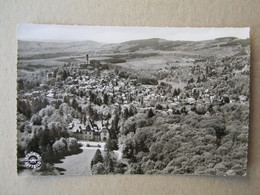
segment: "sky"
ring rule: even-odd
[[[162,27],[140,27],[98,26],[88,26],[66,25],[58,25],[36,24],[20,24],[17,28],[17,36],[18,40],[22,40],[57,41],[76,41],[89,40],[104,43],[118,43],[133,40],[155,38],[160,38],[168,40],[180,40],[197,41],[213,39],[221,37],[235,37],[243,39],[249,38],[249,28],[184,28]]]

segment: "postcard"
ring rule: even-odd
[[[249,117],[250,44],[249,37],[249,28],[192,28],[146,27],[93,26],[27,24],[22,24],[17,27],[18,50],[17,69],[17,173],[22,176],[67,175],[87,176],[91,175],[136,174],[245,176],[247,172]]]

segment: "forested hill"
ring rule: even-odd
[[[70,53],[85,53],[89,51],[96,52],[106,52],[109,50],[112,52],[122,51],[129,52],[138,52],[146,50],[163,51],[177,51],[196,52],[202,54],[209,53],[213,54],[222,51],[227,54],[229,53],[233,55],[236,52],[242,52],[245,48],[249,49],[249,39],[240,39],[233,37],[226,37],[212,40],[200,41],[171,41],[163,39],[155,38],[152,39],[134,40],[121,43],[111,44],[104,44],[92,41],[74,41],[76,42],[68,41],[64,42],[50,41],[18,41],[18,48],[19,58],[28,57],[32,57],[36,55],[43,54],[54,53],[63,53],[67,55]]]
[[[39,41],[31,40],[33,41],[25,40],[18,40],[18,52],[20,56],[33,53],[36,54],[45,53],[62,52],[60,51],[74,52],[82,52],[91,49],[100,48],[103,44],[92,41],[50,41],[52,40],[46,41]]]
[[[236,52],[242,52],[245,48],[249,49],[249,39],[240,39],[233,37],[225,37],[223,38],[219,38],[211,40],[199,41],[171,41],[163,39],[153,38],[155,39],[138,40],[130,41],[118,44],[114,47],[119,50],[125,50],[133,52],[144,50],[148,50],[175,51],[198,52],[196,53],[203,55],[207,55],[211,54],[212,55],[219,54],[220,50],[222,54],[226,52],[226,55],[232,55]]]
[[[67,63],[79,64],[85,62],[86,53],[88,54],[90,60],[97,60],[105,62],[120,63],[124,66],[128,66],[127,62],[131,62],[132,67],[132,61],[138,58],[146,59],[150,59],[155,63],[161,67],[162,65],[155,60],[157,56],[160,60],[167,61],[171,61],[175,59],[174,55],[183,55],[183,57],[191,56],[194,57],[219,57],[242,56],[248,55],[250,50],[249,45],[249,39],[240,39],[233,37],[226,37],[212,40],[200,41],[171,41],[157,38],[140,40],[134,40],[121,43],[115,43],[111,44],[99,43],[92,41],[78,41],[74,42],[68,41],[58,42],[44,41],[46,42],[38,41],[18,41],[18,67],[23,69],[29,69],[25,66],[31,65],[52,66],[63,65]]]

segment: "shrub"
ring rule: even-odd
[[[100,162],[98,162],[92,166],[91,170],[93,175],[102,174],[107,174],[106,170],[105,169],[104,164]]]
[[[132,163],[126,172],[126,174],[144,174],[144,173],[140,165],[141,164],[136,163]]]
[[[103,163],[103,158],[100,150],[98,148],[92,160],[91,161],[91,166],[92,168],[95,164],[99,163]]]
[[[73,152],[74,150],[74,152],[78,150],[79,148],[79,144],[78,146],[77,139],[75,138],[68,138],[67,140],[68,146],[68,150]]]
[[[53,150],[58,153],[62,154],[66,151],[67,147],[66,146],[66,142],[65,144],[62,138],[59,140],[55,141],[55,142],[52,146]]]
[[[41,125],[42,124],[41,121],[41,117],[38,115],[34,115],[33,117],[32,115],[31,121],[33,124],[34,125]]]

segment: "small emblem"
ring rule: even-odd
[[[24,161],[25,159],[25,166],[29,168],[34,169],[39,168],[41,166],[42,162],[41,156],[37,153],[33,152],[31,152],[26,155]]]

